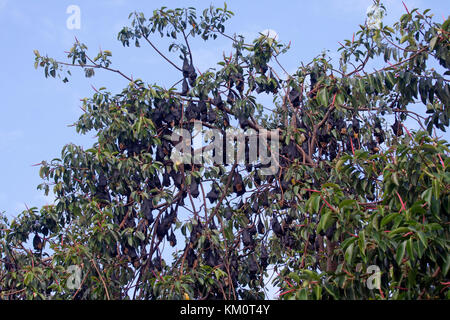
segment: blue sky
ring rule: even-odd
[[[41,54],[61,59],[65,57],[64,52],[72,46],[75,36],[89,47],[91,55],[95,56],[100,48],[113,51],[113,68],[118,68],[127,74],[151,83],[170,85],[179,80],[179,75],[148,47],[143,44],[141,48],[123,48],[116,36],[122,27],[128,25],[128,14],[136,9],[150,15],[153,10],[162,6],[175,7],[193,6],[202,9],[212,4],[222,6],[224,1],[126,1],[122,0],[98,1],[26,1],[0,0],[0,38],[3,46],[0,52],[0,85],[3,95],[1,105],[0,132],[0,212],[4,210],[10,216],[15,216],[27,206],[39,206],[51,202],[51,197],[47,198],[35,188],[41,181],[38,174],[39,168],[31,165],[59,156],[63,146],[70,142],[87,146],[94,142],[94,133],[83,136],[77,135],[73,127],[69,127],[81,114],[81,98],[91,96],[93,92],[91,85],[98,88],[104,86],[113,93],[118,93],[128,82],[114,73],[97,72],[94,78],[85,79],[81,70],[74,70],[69,83],[64,84],[59,80],[44,78],[42,70],[35,71],[33,50],[38,49]],[[282,43],[292,41],[292,49],[280,59],[288,71],[294,71],[301,61],[308,62],[324,49],[337,50],[338,42],[349,38],[365,20],[367,7],[372,4],[372,0],[271,1],[245,1],[229,0],[228,7],[236,14],[228,23],[227,34],[241,33],[250,41],[264,29],[276,30]],[[229,52],[231,47],[229,40],[217,40],[205,46],[201,41],[193,43],[194,58],[201,71],[216,64],[223,52]],[[405,0],[407,7],[431,8],[438,21],[443,21],[450,11],[450,2],[442,0]],[[81,8],[81,29],[71,31],[66,27],[67,7],[73,4]],[[400,0],[383,1],[389,12],[384,22],[389,24],[405,12]],[[168,44],[157,37],[154,42],[166,48]]]

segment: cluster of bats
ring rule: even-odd
[[[131,174],[128,178],[136,183],[134,187],[147,192],[150,196],[137,206],[130,204],[131,187],[125,187],[127,202],[126,208],[130,213],[122,212],[116,222],[143,232],[147,238],[150,234],[150,230],[154,230],[158,244],[166,239],[173,248],[177,245],[175,226],[179,207],[185,205],[185,199],[191,197],[195,199],[199,198],[203,180],[192,175],[188,185],[185,180],[186,173],[200,169],[198,165],[184,164],[176,171],[170,158],[171,151],[180,141],[168,140],[175,128],[180,126],[193,132],[193,120],[201,121],[205,124],[223,129],[232,126],[226,106],[231,106],[242,97],[246,87],[244,77],[241,73],[230,74],[227,80],[227,92],[226,99],[221,99],[224,92],[214,91],[211,98],[200,94],[194,99],[189,91],[196,85],[197,74],[191,61],[185,56],[182,71],[183,77],[180,95],[184,99],[166,98],[153,99],[153,108],[149,108],[149,114],[159,133],[161,144],[153,145],[146,141],[136,139],[127,134],[119,135],[117,142],[117,152],[128,157],[137,157],[143,152],[149,152],[155,160],[163,164],[162,172],[144,180],[140,174]],[[247,216],[249,224],[238,231],[236,236],[245,254],[238,256],[234,253],[225,262],[223,254],[207,237],[200,247],[198,243],[200,237],[211,230],[217,229],[213,218],[207,227],[198,217],[194,222],[185,249],[184,259],[189,268],[197,267],[200,258],[204,264],[213,267],[220,266],[229,273],[228,285],[236,285],[239,272],[239,266],[243,263],[247,265],[251,280],[256,278],[269,266],[269,255],[264,242],[259,240],[272,232],[284,247],[299,249],[300,243],[296,234],[297,219],[282,211],[295,206],[294,202],[285,201],[281,203],[280,212],[271,211],[272,198],[267,195],[283,192],[290,188],[292,182],[287,179],[283,170],[292,161],[316,154],[332,161],[342,152],[351,152],[362,147],[360,133],[362,127],[358,118],[346,119],[337,112],[332,112],[325,123],[314,133],[312,124],[307,124],[305,115],[301,113],[296,122],[304,138],[300,146],[293,140],[281,144],[280,153],[280,170],[276,175],[261,177],[257,171],[258,165],[246,164],[248,178],[253,177],[254,185],[259,188],[265,184],[272,184],[265,191],[255,193],[235,207],[228,202],[222,204],[219,212],[226,221],[232,220],[235,214],[242,213]],[[120,179],[117,172],[113,178],[108,176],[106,169],[97,173],[97,180],[93,196],[104,205],[111,203],[112,190],[110,185],[112,180]],[[247,190],[247,180],[235,169],[229,173],[231,177],[231,189],[226,191],[238,197],[245,197]],[[376,153],[386,138],[379,119],[374,119],[373,138],[364,144],[370,152]],[[278,93],[280,86],[271,71],[266,81],[253,83],[249,88],[249,92],[254,90],[258,93]],[[161,210],[153,200],[161,190],[175,186],[179,193],[173,204]],[[137,269],[140,265],[145,253],[125,242],[121,245],[122,253]],[[212,182],[206,196],[211,206],[223,201],[228,195],[216,182]],[[291,88],[287,97],[294,108],[298,108],[303,100],[299,90]],[[152,260],[146,259],[147,266],[158,270],[162,269],[160,252],[156,249],[156,255]],[[245,129],[250,125],[249,116],[239,112],[235,117],[240,127]],[[42,251],[43,241],[37,232],[33,239],[33,246],[36,251]],[[403,135],[402,123],[396,118],[392,128],[395,136]],[[313,250],[318,248],[318,238],[314,232],[309,235],[309,249]],[[335,224],[319,234],[331,239],[336,229]],[[311,88],[316,84],[319,74],[311,73]],[[270,216],[270,223],[266,226],[262,215],[263,211]],[[119,254],[117,248],[113,247],[110,252],[114,255]],[[268,68],[260,68],[258,72],[265,74]],[[311,145],[314,136],[318,145]],[[246,159],[248,159],[248,145],[246,145]],[[313,91],[309,96],[314,98],[315,94]],[[221,175],[225,175],[222,168]],[[255,250],[260,251],[257,256]]]

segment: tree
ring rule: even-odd
[[[52,186],[56,199],[52,205],[26,210],[11,222],[3,217],[0,232],[0,298],[8,299],[264,299],[268,275],[274,272],[281,299],[426,299],[449,298],[449,173],[448,141],[437,136],[449,126],[449,20],[439,25],[428,11],[408,10],[392,28],[370,20],[339,47],[341,57],[337,66],[323,53],[290,75],[278,60],[290,47],[264,34],[248,44],[242,36],[226,34],[224,25],[234,13],[225,8],[158,9],[147,19],[143,13],[130,13],[131,26],[123,28],[117,36],[124,46],[147,44],[181,75],[178,83],[167,89],[132,78],[110,67],[112,52],[103,49],[94,59],[88,55],[87,46],[77,41],[68,54],[69,63],[36,54],[35,68],[42,67],[46,75],[68,82],[71,68],[82,68],[87,78],[102,70],[114,72],[129,80],[129,85],[116,95],[102,87],[82,103],[84,114],[74,123],[78,133],[96,132],[97,140],[89,150],[68,143],[62,150],[60,159],[41,162],[40,175],[45,181],[38,187],[47,194]],[[197,70],[189,43],[194,36],[209,42],[220,36],[229,38],[233,53],[219,62],[219,69]],[[200,151],[212,151],[209,161],[197,161],[200,154],[191,141],[198,130],[212,134]],[[174,39],[167,55],[153,44],[153,35]],[[264,105],[257,101],[261,93],[273,97],[273,105]],[[384,7],[378,2],[370,19],[381,18]],[[407,117],[417,121],[416,131],[403,125]],[[246,129],[246,135],[232,137],[231,127]],[[432,61],[440,65],[436,70],[426,65]],[[226,150],[238,153],[227,159]]]

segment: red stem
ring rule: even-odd
[[[410,13],[404,2],[402,0],[402,3],[406,10],[409,15]]]

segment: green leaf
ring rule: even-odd
[[[413,242],[412,238],[410,238],[405,242],[407,242],[406,247],[407,252],[410,259],[413,260],[414,258]]]
[[[340,106],[344,105],[345,101],[344,94],[340,93],[336,95],[335,104],[339,106]]]
[[[432,186],[433,196],[436,198],[434,199],[439,199],[440,193],[440,183],[438,179],[433,179],[432,182]]]
[[[321,300],[322,296],[322,287],[318,285],[316,285],[313,290],[314,290],[314,292],[316,300]]]
[[[304,288],[299,291],[297,291],[296,295],[296,299],[301,300],[308,300],[308,293],[307,288]]]
[[[356,200],[352,199],[345,199],[340,202],[339,207],[341,209],[345,208],[349,207],[347,208],[352,208],[355,203],[356,205]]]
[[[437,42],[438,38],[438,36],[434,36],[430,41],[430,50],[434,50],[434,48]]]
[[[360,232],[359,231],[358,238],[358,244],[360,251],[360,253],[364,256],[366,255],[365,250],[366,252],[366,243],[365,232],[364,230]]]
[[[404,256],[406,247],[407,241],[403,241],[397,248],[396,255],[396,261],[398,265],[401,265],[402,260]]]
[[[402,44],[408,39],[409,35],[410,34],[405,34],[400,40],[400,44]]]
[[[393,181],[395,185],[399,186],[398,176],[397,172],[395,172],[390,176],[392,177],[392,181]]]
[[[136,134],[137,132],[136,137],[137,137],[141,131],[141,130],[143,119],[142,115],[141,117],[140,115],[139,120],[137,126],[137,130]]]
[[[432,193],[432,188],[430,187],[421,194],[422,199],[423,199],[429,204],[431,203]]]
[[[27,287],[29,285],[34,278],[34,273],[30,271],[26,273],[24,277],[24,283]]]
[[[427,248],[427,239],[425,235],[422,231],[418,231],[420,232],[417,232],[417,234],[419,238],[419,239],[425,248]]]
[[[450,25],[450,18],[448,18],[442,25],[442,29],[446,31],[450,31],[449,29]]]
[[[318,95],[319,101],[321,105],[327,107],[328,105],[329,98],[328,96],[328,92],[327,88],[324,88],[320,90]]]
[[[136,231],[136,232],[135,234],[137,238],[138,238],[142,241],[146,240],[145,239],[145,235],[140,231]]]
[[[446,277],[448,273],[450,266],[450,254],[448,253],[446,253],[446,256],[443,268],[442,267],[443,276]]]
[[[354,243],[357,239],[356,237],[349,237],[343,241],[341,245],[342,250],[346,250],[350,244]]]
[[[351,243],[347,248],[345,252],[345,260],[348,265],[352,265],[353,255],[354,243]]]
[[[362,95],[364,95],[366,91],[365,90],[365,83],[364,79],[360,78],[359,80],[358,78],[358,84],[359,90]]]
[[[384,227],[386,225],[396,217],[399,216],[399,213],[395,212],[396,213],[392,213],[384,217],[383,218],[380,223],[380,227]]]
[[[293,280],[298,284],[301,283],[301,280],[298,274],[294,272],[290,272],[292,273],[289,273],[288,278],[292,279]]]
[[[320,206],[320,202],[321,198],[320,198],[319,194],[315,193],[309,200],[309,204],[312,211],[316,213],[320,212],[319,211]]]
[[[309,279],[318,280],[316,281],[320,280],[320,276],[315,272],[311,270],[305,269],[301,271],[303,272],[302,273],[307,275]]]
[[[394,87],[395,83],[395,81],[394,76],[392,72],[387,72],[386,74],[385,83],[389,90],[390,90]]]
[[[229,222],[228,227],[224,228],[225,238],[226,236],[227,240],[232,241],[234,238],[233,230],[233,226],[231,222],[230,224]]]
[[[325,230],[329,228],[336,219],[331,211],[328,211],[324,214],[323,214],[320,221],[316,233],[320,232],[321,230]]]
[[[389,237],[393,237],[395,235],[399,233],[406,233],[412,230],[408,229],[410,228],[404,227],[401,227],[397,228],[389,233]]]

